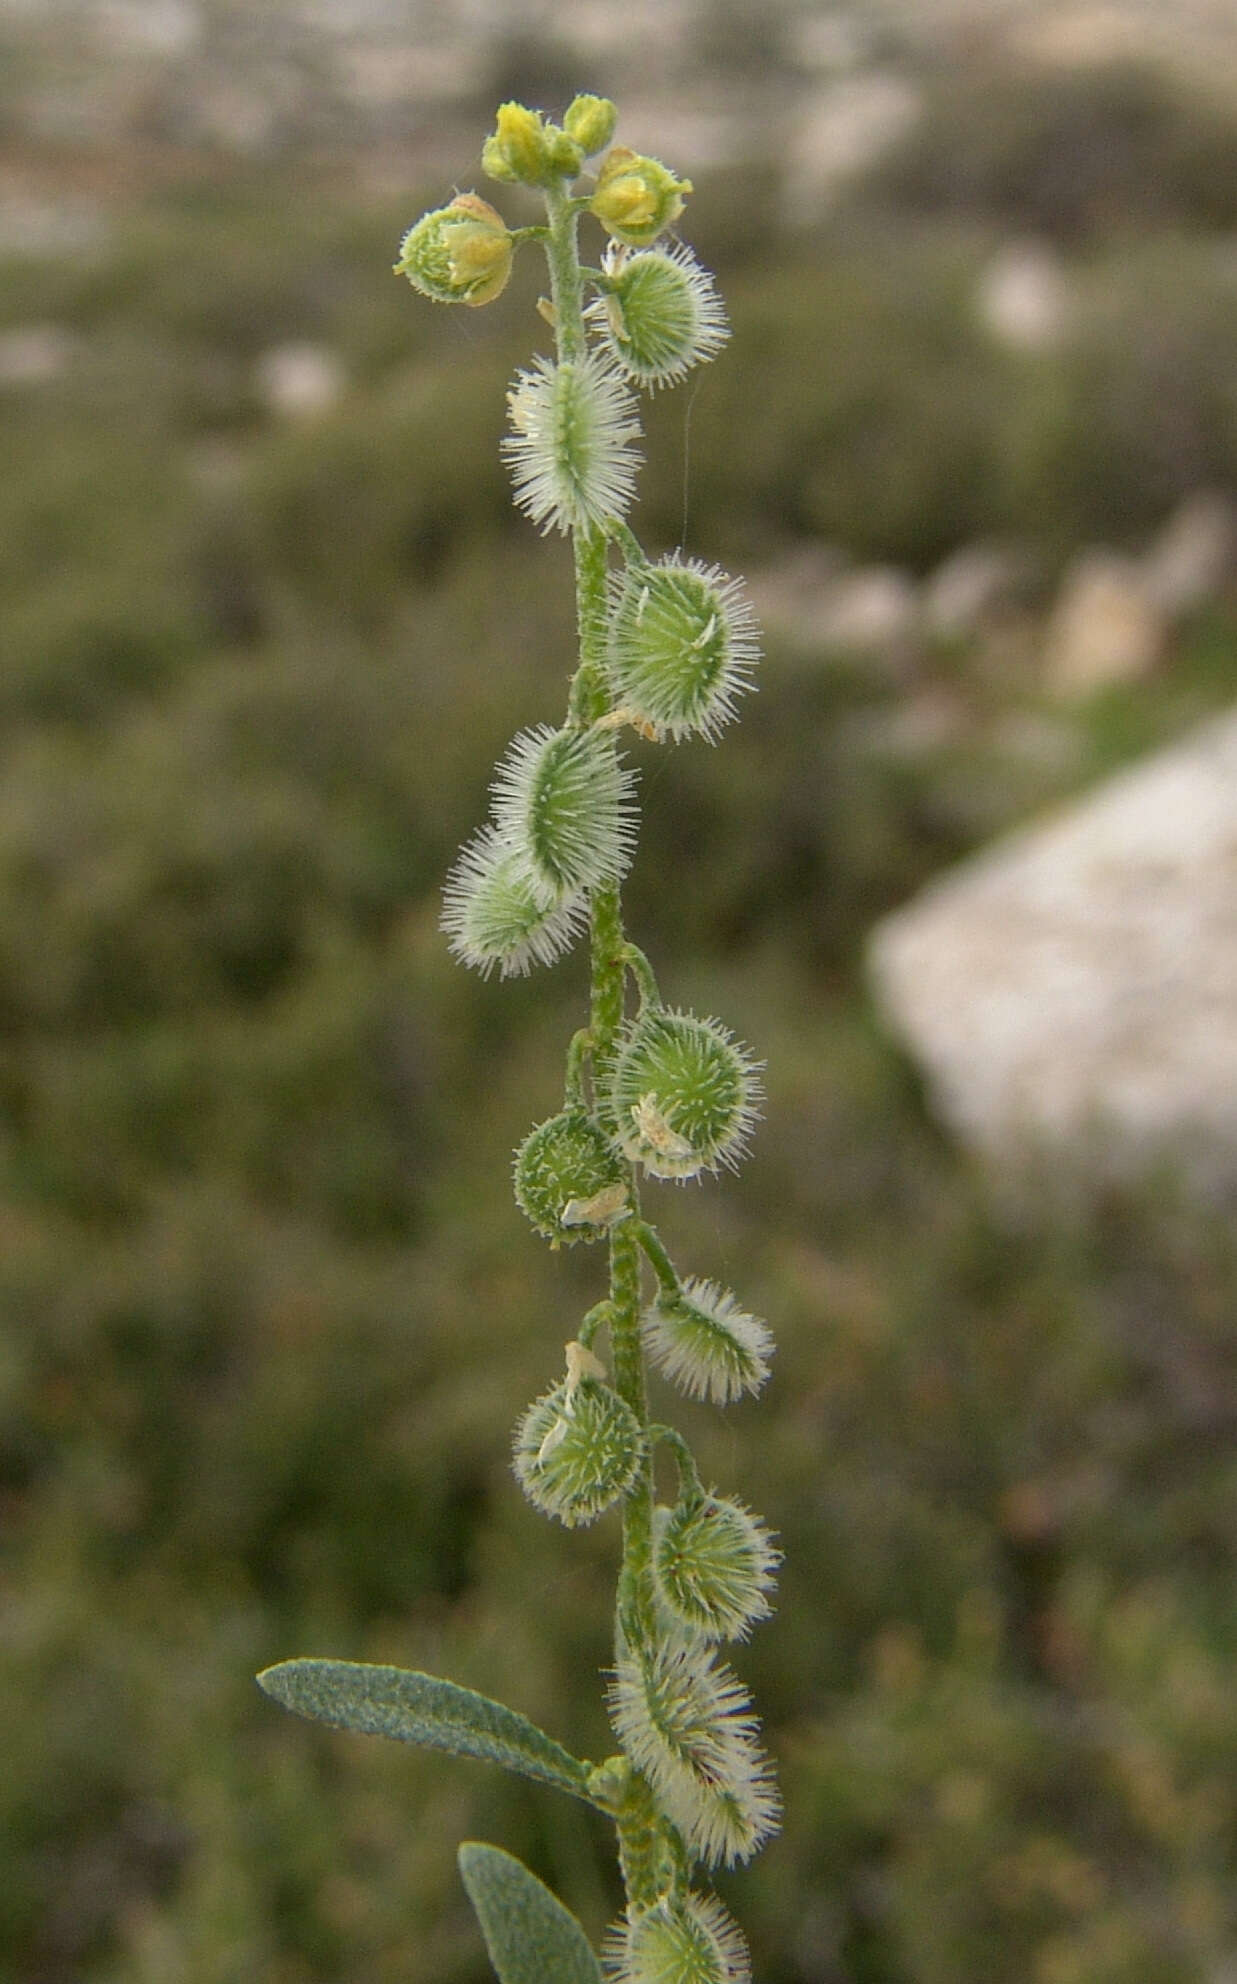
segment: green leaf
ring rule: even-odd
[[[323,1659],[295,1659],[270,1667],[257,1676],[259,1685],[284,1706],[301,1715],[345,1730],[381,1735],[459,1755],[486,1760],[587,1800],[588,1768],[517,1711],[448,1681],[401,1668]]]
[[[520,1861],[506,1852],[483,1843],[466,1842],[459,1847],[458,1859],[461,1876],[479,1921],[493,1966],[502,1984],[601,1984],[601,1970],[578,1921]]]

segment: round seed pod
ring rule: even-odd
[[[739,1502],[708,1494],[656,1512],[653,1561],[660,1594],[670,1613],[681,1623],[710,1639],[744,1638],[753,1623],[770,1613],[769,1595],[779,1555],[766,1528]]]
[[[580,1108],[570,1108],[540,1124],[524,1140],[514,1157],[514,1190],[517,1203],[538,1232],[555,1246],[599,1239],[628,1200],[623,1167],[613,1147],[593,1118]]]
[[[622,1921],[608,1934],[605,1955],[607,1971],[615,1984],[750,1984],[751,1973],[748,1949],[737,1923],[717,1897],[691,1892],[678,1901],[667,1898],[648,1911],[630,1909]]]
[[[624,1496],[632,1485],[644,1453],[643,1435],[634,1413],[614,1390],[596,1379],[586,1378],[573,1385],[563,1382],[530,1406],[515,1429],[514,1469],[526,1496],[538,1508],[570,1527],[586,1525]]]
[[[645,1312],[641,1325],[647,1350],[661,1371],[688,1396],[724,1405],[746,1393],[756,1393],[768,1377],[773,1340],[766,1324],[742,1309],[734,1295],[713,1282],[690,1276],[675,1294],[661,1293]]]
[[[618,366],[633,383],[650,391],[680,381],[691,367],[714,358],[729,336],[724,308],[712,278],[684,244],[632,252],[612,247],[605,256],[606,288],[589,304],[585,313]]]
[[[494,823],[501,838],[522,853],[537,890],[551,903],[620,879],[629,864],[636,827],[630,801],[633,775],[620,764],[612,736],[594,730],[540,726],[517,735],[497,769],[492,789]]]
[[[589,352],[577,359],[554,362],[541,355],[519,372],[507,398],[511,431],[499,448],[511,471],[515,502],[543,532],[600,525],[625,515],[634,494],[640,432],[637,404],[624,380],[601,353]]]
[[[759,1086],[754,1061],[719,1022],[668,1009],[648,1008],[630,1023],[620,1043],[612,1071],[610,1100],[617,1141],[624,1154],[655,1178],[683,1180],[725,1164],[733,1169],[743,1152],[758,1112]]]
[[[759,1725],[746,1689],[730,1669],[718,1665],[713,1650],[696,1640],[655,1645],[643,1656],[622,1656],[617,1663],[609,1692],[609,1713],[621,1745],[633,1764],[642,1771],[691,1850],[708,1865],[746,1861],[778,1826],[780,1802],[770,1761],[758,1745]]]
[[[739,583],[715,567],[670,556],[651,565],[628,567],[613,586],[607,660],[615,701],[636,719],[677,740],[694,732],[712,740],[734,716],[737,697],[752,687],[751,674],[760,654],[754,615]]]
[[[550,964],[573,945],[587,918],[587,902],[579,894],[548,903],[530,871],[526,856],[490,827],[484,828],[461,850],[444,886],[441,926],[448,937],[450,949],[461,961],[487,976],[496,964],[502,977],[526,974],[534,964]]]

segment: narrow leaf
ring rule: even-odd
[[[601,1970],[578,1921],[521,1862],[506,1852],[483,1843],[465,1842],[458,1851],[460,1874],[475,1911],[500,1984],[601,1984]]]
[[[499,1703],[443,1679],[400,1668],[305,1657],[278,1664],[257,1675],[258,1683],[267,1693],[293,1712],[341,1729],[384,1736],[487,1761],[586,1799],[588,1768],[522,1715]]]

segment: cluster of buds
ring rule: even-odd
[[[683,243],[668,238],[692,186],[659,161],[614,144],[615,106],[600,97],[577,96],[559,125],[522,104],[503,104],[481,158],[490,179],[541,191],[550,224],[512,228],[474,192],[422,217],[405,237],[397,271],[434,300],[482,305],[502,293],[518,249],[534,239],[547,246],[554,295],[541,312],[556,334],[556,351],[519,372],[508,395],[510,431],[503,445],[518,505],[538,527],[574,537],[583,649],[563,726],[530,728],[512,740],[493,777],[490,818],[461,852],[446,883],[443,923],[456,956],[482,973],[519,974],[555,960],[588,928],[593,937],[593,1023],[572,1042],[563,1107],[531,1131],[514,1155],[514,1196],[536,1232],[554,1247],[609,1241],[611,1292],[580,1322],[562,1377],[529,1406],[515,1429],[514,1472],[534,1507],[573,1529],[618,1508],[624,1512],[624,1557],[609,1710],[622,1755],[601,1767],[623,1844],[624,1800],[636,1784],[655,1805],[658,1852],[628,1884],[627,1911],[608,1939],[605,1964],[615,1984],[743,1984],[750,1974],[743,1937],[720,1900],[693,1884],[693,1870],[747,1860],[776,1826],[780,1804],[749,1696],[717,1650],[766,1616],[778,1555],[769,1532],[740,1501],[704,1488],[683,1439],[647,1418],[645,1359],[690,1397],[725,1405],[759,1389],[769,1374],[770,1331],[725,1288],[677,1271],[638,1204],[643,1180],[681,1182],[739,1164],[760,1109],[759,1063],[720,1021],[663,1004],[646,959],[622,938],[617,897],[635,841],[634,777],[618,746],[625,725],[647,741],[715,740],[751,685],[759,647],[753,613],[737,580],[680,552],[650,558],[627,524],[639,463],[638,395],[673,384],[721,350],[729,330],[712,278]],[[679,1484],[673,1502],[654,1503],[652,1456],[659,1442],[671,1446]],[[575,229],[587,214],[608,236],[598,267],[581,267]],[[608,1332],[614,1376],[593,1347]],[[640,1856],[628,1841],[625,1874]],[[592,158],[591,185],[575,189]],[[648,1844],[644,1818],[631,1836]]]

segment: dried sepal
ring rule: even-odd
[[[734,1169],[742,1155],[759,1112],[758,1064],[719,1021],[665,1008],[647,1008],[630,1022],[618,1046],[610,1084],[610,1100],[617,1141],[626,1156],[655,1178],[683,1180],[723,1165]]]
[[[537,1126],[517,1149],[514,1161],[514,1188],[516,1200],[537,1231],[556,1245],[595,1240],[602,1236],[626,1206],[628,1195],[623,1166],[601,1128],[584,1110],[571,1107]]]
[[[675,1294],[664,1290],[644,1313],[642,1325],[646,1349],[661,1371],[688,1396],[722,1405],[759,1390],[768,1377],[773,1338],[766,1324],[743,1309],[733,1294],[707,1279],[688,1277]]]
[[[555,363],[539,355],[531,368],[519,372],[507,399],[512,433],[502,441],[502,452],[511,469],[516,503],[544,532],[554,528],[563,533],[623,518],[632,500],[639,457],[634,445],[641,434],[634,399],[618,374],[595,352]]]
[[[524,1491],[533,1505],[570,1527],[585,1526],[623,1497],[633,1484],[646,1448],[638,1419],[617,1392],[594,1378],[573,1376],[533,1403],[518,1423],[514,1444],[514,1469]]]
[[[537,889],[549,904],[621,879],[630,862],[637,822],[631,800],[634,775],[621,764],[611,737],[594,729],[538,727],[518,734],[498,767],[492,787],[492,809],[496,828],[504,840],[522,851]]]
[[[748,1860],[777,1827],[781,1807],[771,1764],[758,1742],[759,1727],[748,1693],[731,1669],[718,1665],[713,1651],[697,1641],[656,1645],[619,1661],[609,1691],[610,1717],[625,1753],[645,1776],[690,1849],[710,1866]]]
[[[740,1502],[713,1494],[696,1494],[672,1508],[659,1508],[655,1514],[653,1561],[659,1596],[675,1621],[709,1639],[743,1639],[754,1623],[770,1614],[769,1596],[780,1557],[767,1530]]]

